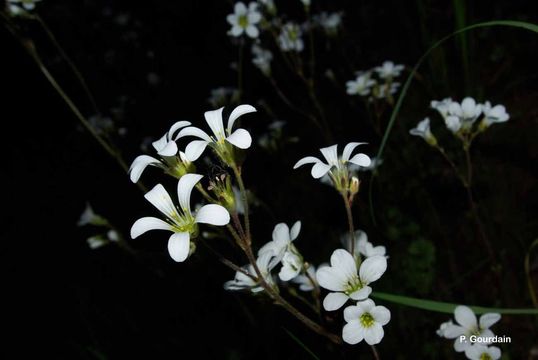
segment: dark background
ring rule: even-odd
[[[203,248],[185,263],[175,264],[166,253],[166,235],[156,232],[130,242],[136,257],[113,245],[92,252],[84,241],[96,231],[75,226],[87,200],[125,234],[139,216],[155,215],[137,187],[83,129],[13,36],[3,28],[0,33],[3,145],[4,204],[0,260],[3,283],[5,345],[6,358],[22,358],[27,351],[60,359],[172,358],[285,359],[311,358],[286,332],[291,332],[322,358],[366,358],[370,351],[364,344],[354,347],[334,348],[263,299],[224,291],[221,284],[234,276]],[[523,270],[523,258],[538,233],[537,141],[538,113],[536,34],[507,28],[491,28],[468,33],[471,74],[466,80],[456,39],[431,55],[420,70],[421,78],[413,83],[374,186],[374,207],[378,226],[371,221],[367,196],[370,174],[365,175],[356,215],[360,226],[368,232],[371,242],[387,245],[391,267],[376,290],[459,303],[506,307],[532,307]],[[222,85],[235,86],[236,75],[229,65],[237,59],[237,49],[227,35],[226,15],[232,12],[232,4],[225,1],[43,1],[38,10],[87,80],[104,115],[122,103],[120,126],[128,128],[127,135],[115,138],[128,162],[141,153],[139,146],[145,136],[158,137],[175,121],[185,119],[201,125],[210,89]],[[322,78],[317,86],[331,120],[333,142],[368,141],[367,154],[375,155],[381,137],[361,121],[365,110],[345,97],[343,81],[353,78],[353,71],[378,65],[386,59],[412,66],[430,45],[456,28],[453,2],[435,1],[313,1],[313,12],[345,10],[345,31],[329,49],[319,39],[318,72],[333,68],[342,82],[340,89]],[[311,179],[307,170],[291,171],[296,160],[330,144],[327,139],[278,100],[269,84],[249,62],[246,55],[244,102],[256,105],[263,99],[277,115],[262,110],[243,122],[256,139],[276,116],[286,121],[285,134],[301,139],[269,153],[256,146],[249,150],[245,166],[246,183],[265,206],[254,207],[254,231],[259,246],[269,240],[274,224],[302,219],[303,229],[297,244],[314,263],[326,261],[346,228],[343,207],[333,190]],[[419,140],[405,133],[427,114],[428,101],[448,96],[458,99],[468,95],[506,105],[511,117],[510,123],[493,126],[477,143],[473,154],[477,166],[476,195],[501,262],[499,284],[473,236],[463,191],[439,157]],[[451,350],[451,341],[436,337],[435,330],[449,316],[386,304],[394,315],[379,350],[383,358],[464,358]],[[92,110],[78,84],[35,22],[21,21],[21,30],[32,38],[46,65],[87,116]],[[466,5],[466,24],[493,19],[515,19],[538,23],[533,1],[474,2]],[[506,316],[495,332],[512,336],[514,345],[502,348],[514,359],[525,358],[536,345],[536,319]],[[274,68],[283,89],[294,95],[302,90],[282,69]],[[280,12],[299,21],[303,16],[299,0],[292,4],[277,2]],[[142,178],[148,184],[174,184],[152,168]],[[337,318],[329,326],[339,333],[342,320]],[[159,76],[156,85],[148,82],[149,73]],[[297,104],[309,107],[298,95]]]

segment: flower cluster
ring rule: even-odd
[[[366,71],[357,72],[355,79],[351,80],[346,83],[347,90],[347,94],[352,95],[358,95],[363,97],[367,97],[369,101],[373,101],[375,99],[391,99],[393,94],[395,94],[400,86],[400,83],[394,80],[399,77],[404,68],[404,65],[396,65],[391,61],[385,61],[382,65]]]
[[[460,103],[449,98],[438,101],[431,101],[431,108],[437,111],[441,116],[447,129],[459,139],[461,140],[464,146],[469,146],[475,136],[489,128],[492,124],[501,123],[508,121],[510,117],[503,105],[492,106],[489,100],[482,104],[476,102],[476,100],[470,97],[466,97]],[[416,128],[410,130],[410,134],[421,137],[432,146],[437,146],[437,140],[430,130],[430,119],[426,118],[418,124]]]
[[[501,353],[500,349],[494,346],[488,346],[495,335],[489,328],[501,319],[501,315],[497,313],[486,313],[481,316],[479,320],[471,309],[463,305],[455,307],[454,316],[457,324],[454,324],[452,320],[441,324],[437,331],[437,335],[449,339],[455,339],[454,344],[454,348],[456,352],[464,352],[469,359],[486,359],[495,360],[500,358]]]
[[[193,162],[197,160],[208,146],[212,148],[221,161],[230,166],[236,166],[237,158],[235,147],[245,149],[249,147],[252,140],[247,130],[241,129],[232,132],[233,125],[239,117],[247,113],[257,111],[254,107],[247,105],[240,105],[233,110],[228,117],[227,127],[225,130],[222,115],[224,108],[204,113],[207,123],[212,131],[211,135],[185,121],[176,122],[166,134],[152,144],[160,158],[159,159],[146,155],[140,155],[133,162],[129,170],[131,181],[137,182],[148,165],[160,167],[169,175],[177,179],[177,195],[179,206],[175,205],[171,197],[162,184],[158,184],[145,194],[145,198],[164,215],[164,220],[153,217],[143,217],[136,221],[131,228],[131,238],[136,238],[150,230],[167,230],[173,232],[168,241],[168,251],[173,260],[182,262],[195,251],[195,240],[199,234],[198,224],[208,224],[218,226],[227,225],[230,221],[230,215],[227,208],[231,209],[235,212],[239,207],[235,206],[236,196],[231,185],[218,186],[213,183],[218,199],[224,198],[229,199],[226,203],[226,207],[216,203],[201,206],[197,211],[191,211],[190,200],[192,190],[196,187],[209,198],[199,183],[203,176],[193,173],[196,169]],[[176,141],[187,136],[194,136],[200,139],[192,141],[187,145],[184,152],[179,150]]]
[[[86,241],[90,249],[94,250],[113,243],[117,243],[121,241],[121,236],[117,230],[111,225],[107,219],[100,215],[95,213],[93,209],[89,203],[87,203],[85,208],[80,217],[77,223],[78,227],[91,226],[100,230],[98,233],[87,238]]]

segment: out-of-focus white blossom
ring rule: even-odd
[[[378,74],[381,79],[392,79],[399,76],[402,71],[403,71],[404,67],[404,65],[396,65],[391,61],[385,61],[382,65],[377,67],[374,69]]]
[[[301,52],[304,48],[304,43],[302,39],[302,31],[299,25],[292,23],[286,23],[282,28],[278,40],[279,45],[282,51],[286,52],[291,51]]]
[[[253,54],[252,63],[266,76],[271,76],[271,62],[273,58],[271,51],[264,49],[255,43],[252,47],[252,56]]]
[[[371,78],[371,72],[358,73],[356,80],[351,80],[346,83],[347,91],[346,89],[347,94],[352,95],[358,95],[365,96],[370,94],[372,88],[377,82]]]

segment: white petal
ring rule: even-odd
[[[207,111],[203,114],[207,123],[211,129],[216,138],[220,140],[225,138],[224,126],[222,117],[223,107],[212,111]]]
[[[481,316],[479,322],[480,328],[485,329],[486,329],[490,327],[501,319],[501,315],[497,313],[486,313]]]
[[[134,183],[138,182],[143,172],[148,165],[158,166],[162,163],[160,161],[150,156],[146,155],[140,155],[134,160],[129,170],[130,180]]]
[[[310,163],[317,163],[321,162],[318,158],[310,156],[308,156],[301,159],[294,165],[293,169],[296,169],[301,166]]]
[[[157,184],[154,188],[143,196],[154,206],[166,216],[172,219],[179,216],[177,212],[176,208],[169,194],[161,184]]]
[[[209,142],[204,140],[195,140],[190,142],[187,146],[185,150],[185,157],[191,162],[196,161],[201,155],[207,146]]]
[[[460,305],[461,306],[457,306],[454,313],[456,321],[465,328],[468,329],[473,329],[473,328],[477,327],[477,321],[476,317],[474,313],[470,308],[466,306]]]
[[[175,133],[180,129],[191,125],[192,124],[188,121],[179,121],[173,124],[168,132],[168,140],[172,140]]]
[[[350,322],[354,320],[358,320],[360,316],[361,316],[363,312],[360,307],[356,306],[349,306],[344,309],[344,318],[346,322]]]
[[[261,18],[261,14],[258,12],[250,12],[248,15],[248,22],[251,23],[256,23],[260,22]]]
[[[326,289],[333,291],[344,291],[347,280],[340,274],[334,269],[330,267],[324,267],[317,270],[316,274],[316,278],[320,286]]]
[[[349,160],[354,149],[358,146],[367,143],[361,142],[351,142],[346,145],[343,151],[342,158],[342,160],[347,161]]]
[[[372,291],[372,288],[369,286],[363,286],[362,288],[354,292],[349,295],[353,300],[364,300],[368,298]]]
[[[237,2],[234,7],[234,10],[235,14],[239,15],[243,15],[247,13],[247,8],[243,2]]]
[[[359,153],[354,156],[348,161],[359,166],[365,167],[369,167],[371,165],[371,161],[370,157],[362,153]]]
[[[371,327],[367,328],[364,329],[364,341],[370,345],[374,345],[380,343],[384,335],[384,331],[381,325],[377,323],[374,323]]]
[[[329,165],[333,165],[334,166],[338,164],[338,162],[337,145],[333,145],[328,147],[320,149],[321,152],[324,157]]]
[[[291,241],[295,240],[298,236],[300,232],[301,228],[301,221],[296,221],[298,222],[295,222],[290,231],[290,239]]]
[[[461,341],[459,336],[458,338],[455,339],[454,344],[454,348],[456,352],[463,352],[467,350],[472,345],[471,341],[467,338],[462,340]]]
[[[461,326],[456,325],[452,324],[448,324],[444,330],[444,337],[448,339],[454,339],[464,334],[466,330]]]
[[[361,281],[365,284],[369,284],[379,279],[387,269],[387,259],[383,256],[374,256],[368,258],[362,262],[359,270],[359,274]]]
[[[161,151],[167,144],[168,142],[167,134],[165,134],[159,139],[153,142],[152,141],[152,145],[157,152]]]
[[[171,141],[164,145],[166,146],[159,151],[158,150],[158,154],[162,156],[175,156],[178,152],[178,148],[176,143],[174,142],[176,141]]]
[[[191,213],[190,206],[190,199],[192,190],[197,183],[203,178],[203,175],[195,174],[184,174],[180,179],[178,183],[177,190],[178,197],[179,203],[181,208],[184,212]]]
[[[222,226],[228,224],[230,221],[230,217],[229,213],[223,206],[215,204],[210,204],[201,207],[196,214],[196,219],[195,217],[197,223],[205,223],[213,225]]]
[[[238,129],[231,134],[231,135],[226,138],[226,140],[237,147],[242,149],[246,149],[250,147],[252,142],[252,139],[248,131],[244,129]]]
[[[479,344],[474,344],[476,345],[470,346],[465,350],[465,354],[468,359],[476,360],[480,360],[481,355],[485,352],[486,352],[487,347],[483,345]]]
[[[272,233],[272,238],[276,245],[281,246],[286,246],[291,242],[290,235],[290,231],[288,225],[284,223],[280,223],[275,226],[275,227]]]
[[[364,328],[360,325],[359,321],[353,321],[346,324],[343,328],[342,333],[342,337],[345,342],[352,345],[356,344],[362,341],[364,337]]]
[[[241,116],[248,113],[256,112],[257,110],[252,106],[247,104],[243,104],[238,106],[233,110],[229,116],[227,126],[227,134],[231,134],[233,126],[236,120]]]
[[[317,179],[322,177],[330,170],[332,166],[330,165],[325,164],[321,162],[317,162],[312,168],[311,173],[312,177],[316,178]]]
[[[374,309],[375,305],[374,301],[370,299],[368,299],[361,301],[357,302],[356,306],[361,309],[362,313],[369,312],[373,309]]]
[[[243,27],[242,27],[238,25],[234,25],[230,31],[231,35],[235,37],[236,37],[240,36],[243,32]]]
[[[169,239],[168,244],[168,250],[170,255],[174,261],[178,262],[182,262],[188,257],[190,249],[190,242],[189,233],[185,232],[180,233],[176,233],[172,235]]]
[[[323,306],[325,310],[330,311],[334,311],[340,309],[346,302],[349,299],[348,296],[343,293],[339,292],[333,292],[329,294],[324,298],[323,302]]]
[[[382,306],[377,306],[371,310],[370,313],[376,322],[377,322],[381,325],[385,325],[389,322],[391,318],[391,314],[389,310],[386,307]]]
[[[332,253],[330,260],[331,266],[337,271],[344,277],[348,279],[352,278],[357,275],[357,269],[355,260],[351,254],[347,251],[343,249],[337,249]]]
[[[153,217],[144,217],[137,220],[132,226],[130,231],[130,235],[132,239],[134,239],[148,231],[153,230],[172,230],[171,225],[160,219]]]
[[[256,38],[259,36],[259,32],[258,28],[254,25],[249,25],[248,27],[247,25],[245,32],[246,30],[247,35],[251,38]]]
[[[494,346],[492,346],[488,348],[488,352],[492,360],[496,360],[500,359],[501,355],[501,351],[498,347]]]
[[[175,138],[173,139],[174,141],[186,136],[194,136],[206,141],[210,142],[212,141],[209,135],[205,132],[199,128],[191,126],[181,130]]]

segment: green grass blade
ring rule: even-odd
[[[509,20],[496,20],[471,25],[458,30],[444,37],[438,41],[424,53],[413,68],[406,80],[393,110],[383,137],[376,157],[380,160],[395,122],[412,81],[418,69],[431,52],[448,40],[457,35],[474,29],[490,27],[508,27],[519,28],[534,32],[538,34],[538,25],[521,21]],[[369,199],[372,221],[376,224],[374,213],[372,212],[373,208],[372,193],[374,178],[373,176],[369,188]]]
[[[410,297],[379,292],[373,292],[371,297],[382,300],[410,307],[431,311],[443,313],[453,313],[456,306],[461,305],[458,304],[421,299]],[[469,306],[476,314],[480,314],[493,312],[508,315],[538,315],[538,309],[526,309],[504,308],[494,308],[475,306]]]
[[[283,327],[283,329],[294,341],[310,355],[313,359],[320,360],[320,358],[311,350],[300,340],[292,333],[290,331]]]

